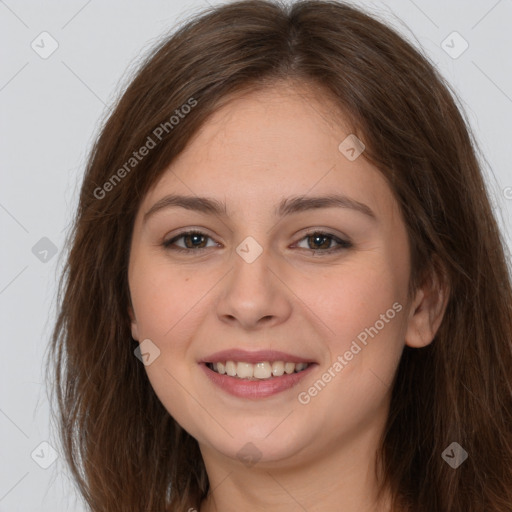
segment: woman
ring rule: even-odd
[[[512,290],[504,250],[476,155],[477,146],[444,80],[423,56],[389,28],[348,4],[325,1],[304,1],[290,5],[251,0],[216,7],[196,17],[161,44],[140,69],[107,120],[90,156],[73,231],[52,347],[63,448],[76,481],[91,511],[171,511],[290,510],[503,512],[512,510]]]

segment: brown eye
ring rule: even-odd
[[[179,251],[188,251],[199,250],[209,248],[205,246],[205,241],[211,237],[199,231],[188,231],[181,233],[169,240],[164,242],[162,245],[167,249]],[[183,238],[185,246],[183,247],[178,246],[174,246],[175,242]]]
[[[352,247],[352,243],[348,241],[341,239],[330,233],[318,231],[314,231],[305,235],[301,240],[307,240],[307,247],[301,247],[319,254],[326,253],[331,253]],[[180,233],[171,239],[166,241],[162,244],[165,249],[182,252],[202,251],[200,250],[211,248],[206,245],[208,239],[213,240],[209,236],[202,232],[193,230]],[[183,239],[184,246],[180,246],[175,243],[181,239]],[[332,247],[333,241],[337,246]]]
[[[314,252],[327,253],[331,253],[340,250],[352,247],[351,243],[345,240],[343,240],[330,233],[318,231],[314,231],[307,234],[302,240],[307,240],[308,247],[303,247],[304,249],[311,250]],[[335,242],[339,246],[331,247],[331,242]]]

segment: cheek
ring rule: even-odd
[[[156,343],[166,345],[168,340],[177,339],[176,332],[184,329],[193,320],[195,311],[199,310],[200,299],[204,294],[208,283],[198,278],[194,278],[191,271],[174,268],[167,263],[156,263],[148,258],[146,263],[143,259],[133,265],[130,283],[130,289],[139,331],[141,337],[154,339]]]
[[[343,410],[352,410],[364,415],[364,409],[368,412],[379,408],[389,391],[403,348],[403,327],[405,320],[405,305],[402,286],[401,271],[384,259],[370,258],[364,265],[355,264],[350,268],[346,267],[322,294],[317,295],[318,315],[329,328],[325,341],[329,358],[323,370],[330,373],[324,377],[330,382],[315,406],[329,407],[334,403],[339,403]],[[323,388],[321,383],[311,390],[313,394]],[[310,289],[311,296],[315,293]]]
[[[188,382],[188,375],[190,370],[186,368],[188,341],[193,333],[193,326],[201,320],[198,319],[200,299],[204,294],[204,287],[199,279],[194,278],[189,272],[174,268],[167,262],[158,262],[153,258],[139,256],[132,264],[130,271],[130,289],[140,340],[150,339],[158,348],[159,354],[150,365],[145,366],[146,373],[154,391],[169,413],[178,420],[186,419],[187,401],[183,386]]]
[[[335,340],[333,348],[341,350],[361,332],[379,322],[378,327],[382,327],[380,322],[381,314],[385,316],[386,331],[390,331],[389,326],[393,323],[397,330],[401,317],[392,307],[395,302],[403,305],[403,291],[401,287],[399,277],[395,271],[389,269],[385,262],[374,261],[370,264],[346,266],[335,276],[331,276],[320,289],[316,283],[309,283],[308,288],[302,287],[303,292],[312,299],[316,313],[329,330],[331,338]]]
[[[316,297],[318,308],[315,312],[330,329],[323,340],[329,356],[323,365],[322,371],[300,389],[302,393],[298,398],[301,404],[309,404],[311,415],[323,418],[327,410],[331,416],[323,419],[335,425],[350,424],[356,425],[381,410],[391,390],[391,386],[403,348],[403,327],[405,315],[405,305],[397,276],[387,268],[385,263],[378,264],[350,268],[349,272],[344,272],[321,294],[310,289],[309,294]],[[351,419],[347,420],[347,411],[350,411]]]

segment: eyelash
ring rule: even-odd
[[[319,253],[328,254],[351,248],[353,246],[351,242],[341,239],[330,233],[321,231],[312,231],[305,234],[299,241],[299,242],[314,235],[320,236],[324,238],[329,238],[339,244],[339,247],[331,248],[326,250],[304,249],[312,252],[315,254]],[[191,230],[182,232],[171,239],[163,242],[162,245],[165,249],[185,253],[189,253],[193,251],[197,252],[207,249],[209,247],[191,248],[172,247],[172,244],[181,238],[192,235],[199,235],[211,240],[212,238],[199,230]]]

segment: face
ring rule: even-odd
[[[415,304],[406,302],[410,270],[409,246],[404,222],[390,189],[380,172],[357,153],[358,147],[345,140],[351,133],[341,122],[332,123],[332,106],[318,101],[320,95],[288,86],[249,93],[226,104],[213,115],[143,199],[134,226],[129,265],[132,334],[147,355],[146,373],[156,393],[173,418],[198,441],[204,453],[237,460],[252,450],[261,464],[305,461],[331,452],[364,432],[381,429],[388,412],[391,384],[405,343],[423,344],[415,318]],[[216,358],[239,371],[251,371],[268,378],[252,380],[216,373],[205,364]],[[225,212],[184,205],[164,199],[170,195],[212,199]],[[298,360],[310,362],[303,375],[287,365],[295,373],[279,376],[281,364]],[[336,203],[306,201],[336,195],[343,198]],[[247,352],[218,356],[213,355],[227,349]],[[286,355],[254,354],[260,351],[279,351]],[[250,361],[270,364],[237,365]]]

